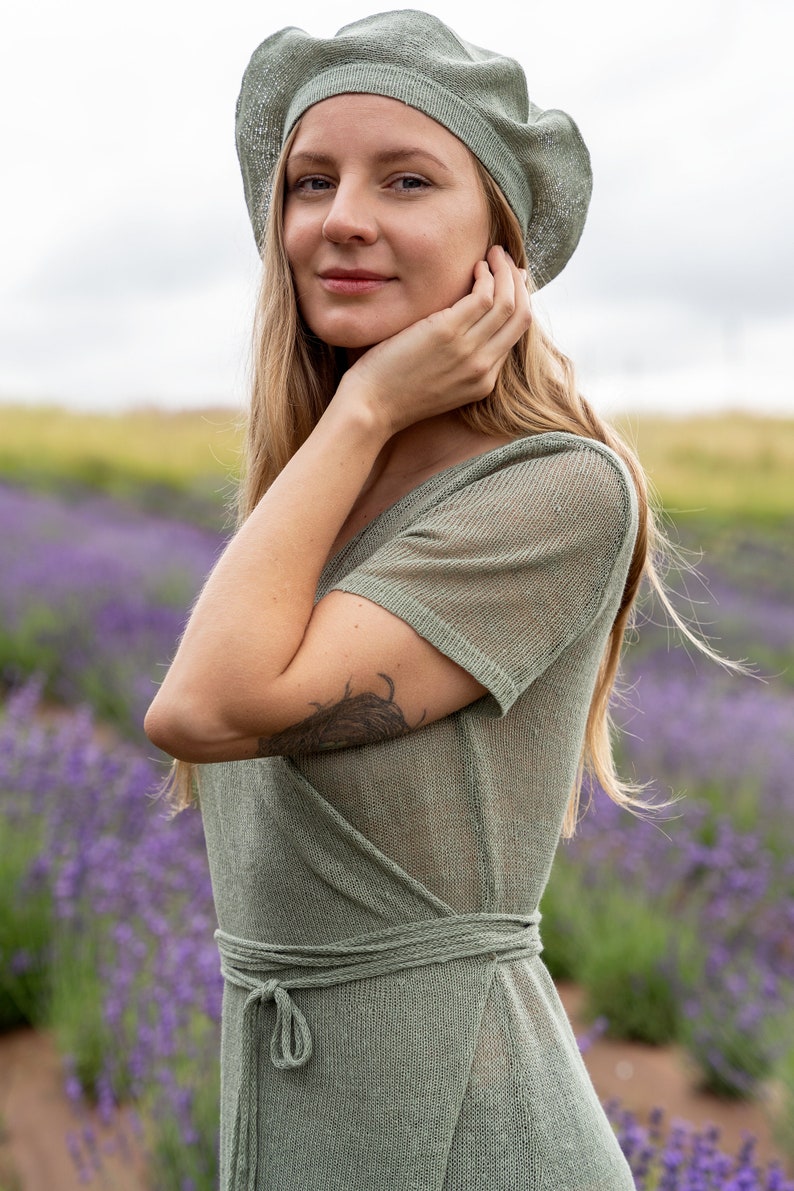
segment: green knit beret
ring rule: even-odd
[[[561,271],[576,247],[584,225],[592,187],[589,153],[573,120],[561,110],[542,110],[529,100],[523,70],[516,61],[465,42],[436,17],[415,9],[376,14],[344,27],[331,39],[314,38],[292,26],[273,34],[256,49],[245,72],[236,110],[236,137],[247,205],[257,243],[261,247],[270,193],[271,176],[283,143],[300,116],[315,103],[342,93],[369,93],[398,99],[428,115],[458,137],[480,161],[499,186],[522,227],[535,286],[544,285]]]

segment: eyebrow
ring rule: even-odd
[[[374,161],[378,164],[385,165],[392,164],[398,161],[420,157],[430,160],[447,173],[451,172],[449,167],[439,158],[429,151],[418,147],[407,146],[398,148],[383,150],[374,155]],[[335,162],[334,156],[321,152],[301,151],[296,153],[291,153],[288,159],[288,165],[295,164],[302,164],[320,166],[333,166]]]

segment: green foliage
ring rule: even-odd
[[[656,1045],[670,1043],[677,1038],[679,1030],[678,996],[671,964],[671,936],[678,928],[659,907],[651,905],[634,891],[628,896],[620,891],[611,899],[610,912],[600,922],[597,946],[590,947],[579,972],[579,978],[585,990],[588,1017],[606,1019],[608,1036]]]
[[[46,890],[24,886],[23,878],[38,851],[39,843],[34,832],[21,837],[19,831],[7,821],[0,821],[0,1032],[24,1025],[40,1025],[45,1020],[49,990],[49,967],[52,932],[51,898]]]
[[[189,1186],[197,1191],[215,1191],[218,1185],[217,1137],[220,1114],[219,1098],[209,1084],[203,1080],[189,1093],[191,1118],[187,1145],[185,1124],[177,1121],[171,1113],[157,1116],[152,1141],[150,1168],[155,1186],[165,1189]]]
[[[766,1040],[757,1032],[746,1032],[736,1027],[735,1023],[727,1020],[711,1033],[704,1035],[701,1022],[698,1029],[683,1028],[682,1039],[688,1053],[698,1067],[700,1088],[705,1091],[723,1099],[742,1100],[754,1095],[761,1083],[769,1077],[774,1067],[774,1058]]]
[[[154,1186],[166,1189],[189,1186],[196,1191],[215,1191],[219,1181],[217,1135],[220,1116],[220,1073],[216,1025],[208,1019],[196,1016],[192,1023],[191,1034],[175,1063],[173,1073],[174,1084],[179,1087],[180,1119],[175,1116],[172,1108],[165,1112],[158,1111],[155,1092],[147,1112],[152,1122],[150,1168]]]
[[[11,631],[0,623],[0,672],[4,675],[21,675],[44,674],[52,681],[60,675],[62,666],[56,635],[57,624],[55,610],[42,605],[31,604],[19,624]]]
[[[711,808],[711,817],[705,820],[698,831],[693,833],[693,838],[707,846],[713,845],[716,833],[717,817],[729,820],[737,832],[745,834],[756,834],[762,845],[773,856],[783,861],[791,855],[791,825],[777,821],[773,817],[763,818],[758,814],[759,797],[758,784],[749,776],[743,779],[737,776],[730,788],[730,797],[726,798],[725,784],[718,782],[702,782],[691,796],[691,801],[706,804]]]
[[[103,1024],[104,989],[100,968],[98,946],[94,935],[69,931],[55,953],[52,971],[49,1022],[55,1033],[61,1053],[68,1055],[75,1075],[87,1095],[94,1095],[99,1076],[107,1069],[106,1054],[116,1051],[120,1043]],[[115,1088],[116,1094],[120,1094],[122,1088]]]
[[[737,1005],[728,1005],[721,993],[721,984],[708,983],[711,973],[702,971],[693,962],[689,975],[690,989],[697,992],[697,1013],[690,1014],[686,987],[680,989],[682,1010],[680,1039],[698,1070],[700,1086],[703,1090],[724,1099],[739,1100],[755,1096],[778,1067],[780,1076],[791,1080],[790,1089],[794,1094],[794,1061],[790,1056],[792,1015],[781,1012],[780,1003],[770,1003],[761,976],[745,967],[726,968],[724,979],[732,983],[740,980],[743,986],[741,999]],[[781,992],[783,1004],[791,1005],[793,990],[789,981],[788,989]],[[794,1127],[794,1100],[790,1104],[790,1124]]]
[[[598,936],[593,919],[593,900],[583,891],[581,873],[573,863],[567,859],[563,848],[558,854],[541,903],[542,920],[543,960],[553,979],[561,981],[579,981],[590,952]]]
[[[576,981],[585,989],[585,1012],[590,1019],[605,1018],[610,1037],[661,1045],[677,1039],[679,1027],[679,993],[672,939],[682,929],[666,907],[648,902],[640,883],[630,889],[606,875],[596,886],[586,880],[585,866],[566,857],[564,849],[559,853],[541,905],[544,961],[555,979]]]
[[[775,1090],[772,1096],[767,1098],[766,1102],[776,1139],[790,1162],[794,1167],[794,1045],[791,1041],[780,1057],[774,1071],[775,1083]],[[789,1034],[789,1039],[794,1038],[794,1029]]]
[[[75,684],[74,666],[64,654],[64,624],[69,625],[73,640],[78,640],[85,632],[85,611],[76,599],[57,608],[31,604],[12,633],[0,624],[0,675],[5,682],[35,675],[43,677],[43,695],[57,701],[64,685],[73,689],[73,697],[89,704],[100,719],[129,732],[130,724],[129,693],[123,682],[114,685],[108,682],[108,675],[86,666],[79,672],[79,682]]]

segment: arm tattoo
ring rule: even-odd
[[[389,691],[385,697],[368,690],[352,696],[349,681],[340,701],[326,704],[311,703],[317,710],[304,720],[272,736],[259,738],[256,756],[296,755],[364,745],[403,735],[420,726],[425,719],[426,711],[413,727],[406,722],[402,710],[394,700],[394,683],[388,675],[379,672]]]

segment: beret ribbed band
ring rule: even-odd
[[[581,237],[593,185],[588,151],[574,122],[561,110],[541,110],[529,100],[523,70],[516,61],[465,42],[436,17],[415,9],[376,14],[344,27],[332,38],[316,39],[296,28],[286,28],[266,39],[254,53],[244,75],[236,112],[236,140],[248,209],[257,243],[261,247],[270,195],[271,177],[284,141],[302,114],[315,103],[342,93],[370,93],[400,100],[433,118],[460,139],[480,161],[499,186],[523,229],[532,278],[538,287],[550,281],[566,264]]]

